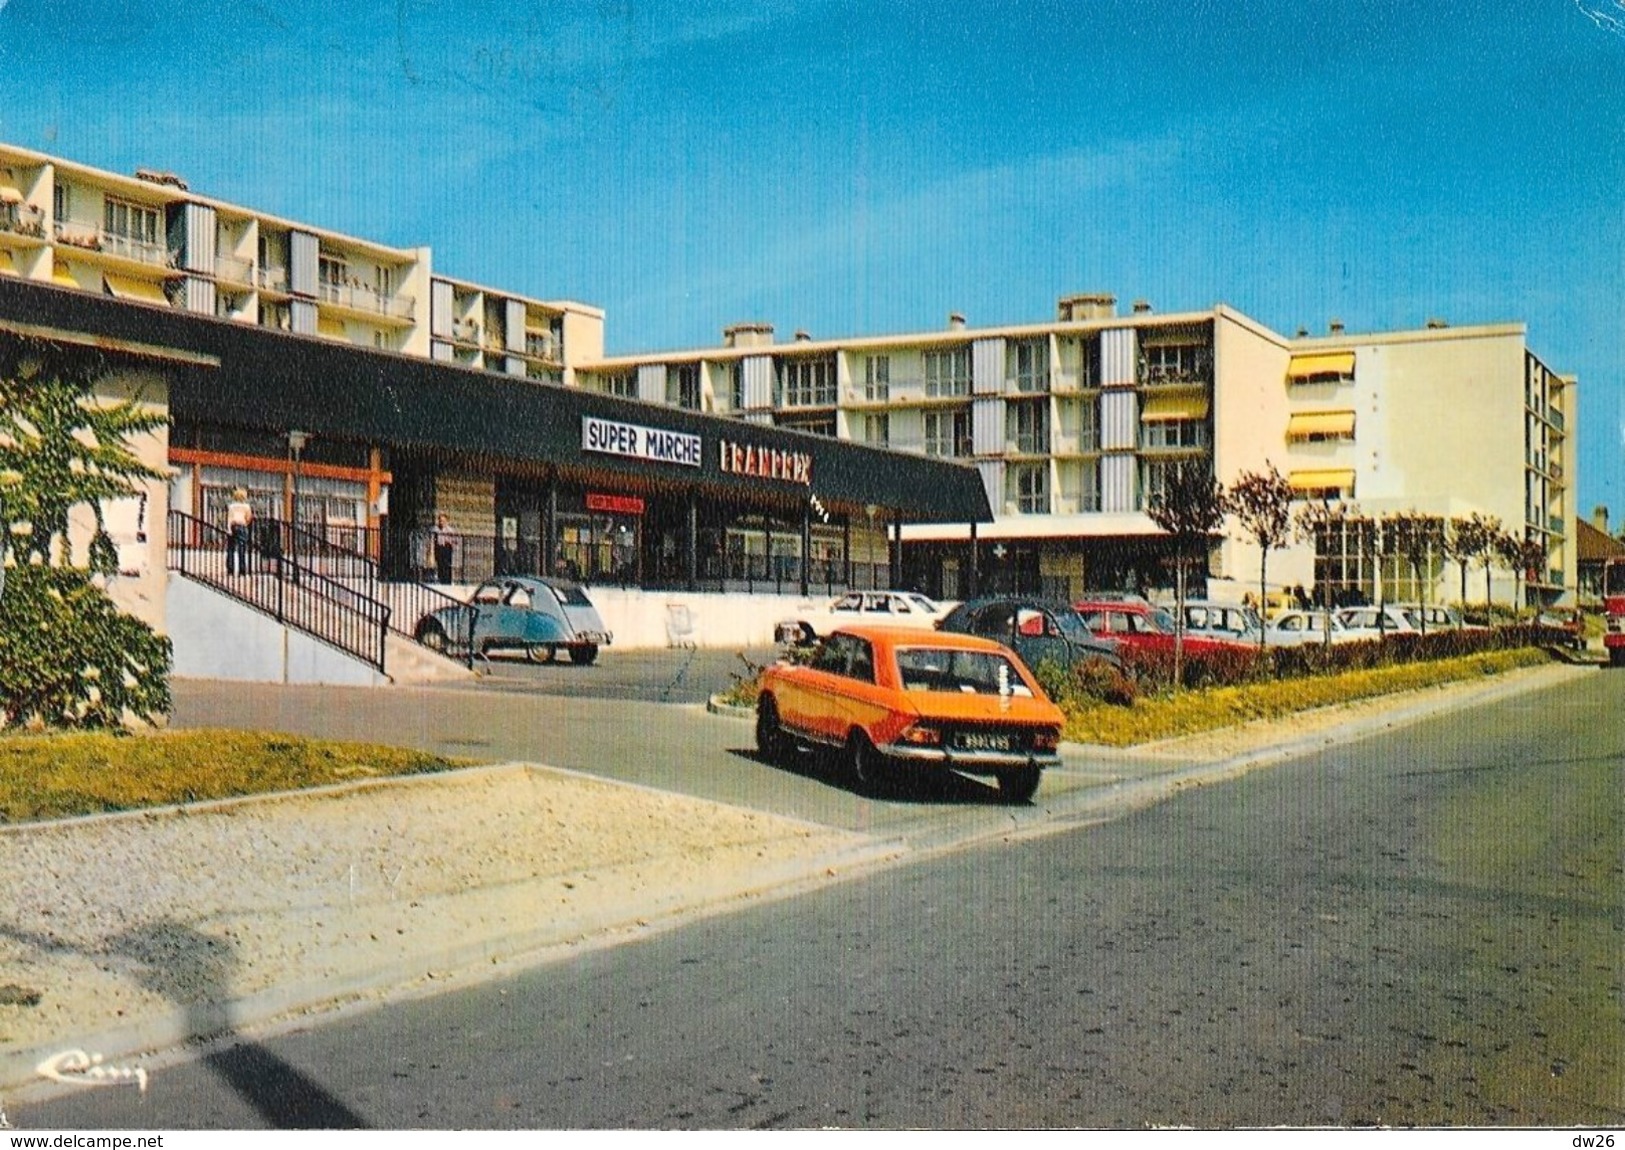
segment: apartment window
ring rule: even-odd
[[[1078,404],[1079,423],[1078,436],[1079,450],[1084,451],[1098,451],[1101,447],[1101,434],[1100,417],[1098,401],[1091,398]]]
[[[1007,441],[1013,451],[1023,454],[1043,454],[1049,451],[1049,421],[1048,400],[1041,400],[1013,402],[1008,404],[1006,416],[1007,428]]]
[[[387,300],[393,297],[394,293],[395,272],[393,268],[379,266],[374,269],[374,290],[381,299]]]
[[[1143,508],[1150,505],[1153,500],[1165,497],[1175,469],[1179,467],[1191,465],[1189,460],[1141,460],[1139,472],[1140,487],[1138,508]]]
[[[743,361],[736,360],[729,366],[730,408],[734,411],[742,411],[745,407],[745,375]]]
[[[1097,460],[1089,460],[1082,463],[1079,473],[1078,509],[1083,512],[1097,512],[1101,510],[1102,502],[1100,483],[1100,466]]]
[[[349,267],[345,261],[331,256],[319,255],[318,262],[318,294],[321,299],[336,302],[342,298],[342,290],[349,276]]]
[[[1048,390],[1049,380],[1049,344],[1047,339],[1011,341],[1006,348],[1007,367],[1006,376],[1011,386],[1018,392],[1040,392]]]
[[[883,401],[889,399],[889,356],[871,356],[866,360],[865,377],[865,399]]]
[[[637,398],[637,378],[635,372],[620,372],[606,375],[601,378],[599,387],[602,392],[609,395],[627,398]]]
[[[1206,447],[1209,441],[1206,421],[1173,419],[1152,421],[1142,424],[1141,443],[1142,448],[1180,448],[1189,449]]]
[[[699,366],[696,364],[668,365],[666,377],[666,400],[668,404],[690,410],[699,410],[701,405],[701,394],[699,374]]]
[[[862,443],[883,447],[889,445],[889,414],[881,413],[877,414],[864,414],[860,427]]]
[[[160,232],[159,213],[156,209],[108,197],[104,204],[104,230],[108,236],[128,240],[141,245],[156,246]]]
[[[943,457],[965,457],[972,454],[971,428],[971,412],[966,407],[950,410],[924,412],[924,433],[926,454]]]
[[[70,186],[58,181],[53,184],[53,213],[55,222],[59,224],[69,220],[72,199]]]
[[[836,402],[836,365],[833,356],[809,359],[789,359],[779,362],[779,405],[786,407],[833,406]]]
[[[1014,504],[1018,512],[1024,514],[1046,514],[1049,510],[1048,464],[1039,463],[1027,464],[1012,464],[1006,470],[1006,502]]]
[[[971,394],[972,373],[970,347],[965,346],[947,349],[928,350],[923,353],[925,384],[925,394],[929,397],[962,396]]]
[[[1206,379],[1211,358],[1207,346],[1195,344],[1149,345],[1143,349],[1142,362],[1145,383],[1157,383],[1192,382]]]

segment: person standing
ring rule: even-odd
[[[248,574],[250,565],[251,545],[251,529],[254,515],[245,489],[238,487],[233,491],[231,500],[227,508],[227,522],[226,565],[228,574]]]
[[[456,541],[456,535],[449,525],[446,514],[442,513],[437,516],[437,522],[431,532],[431,542],[434,566],[438,583],[449,584],[452,580]]]

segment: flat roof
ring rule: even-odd
[[[36,281],[0,279],[0,323],[61,331],[201,356],[211,367],[170,362],[170,409],[174,418],[279,432],[294,428],[337,438],[555,468],[642,485],[690,487],[786,507],[818,501],[828,508],[864,509],[872,504],[906,523],[986,523],[993,518],[981,477],[972,465],[896,452],[827,437],[530,380],[147,304],[123,301]],[[590,420],[676,434],[697,440],[697,462],[679,465],[645,456],[626,456],[586,450],[584,429]]]

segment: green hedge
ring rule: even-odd
[[[172,661],[171,642],[140,621],[119,611],[102,589],[91,582],[88,572],[78,569],[24,565],[9,569],[0,603],[0,727],[119,729],[131,720],[151,722],[172,708],[168,679]]]

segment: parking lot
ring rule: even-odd
[[[604,650],[593,665],[577,665],[562,657],[552,663],[530,664],[520,654],[498,653],[475,663],[481,689],[562,696],[685,704],[704,703],[709,696],[729,688],[739,678],[752,677],[751,666],[770,664],[777,655],[774,647],[743,649],[675,649],[626,651]]]

